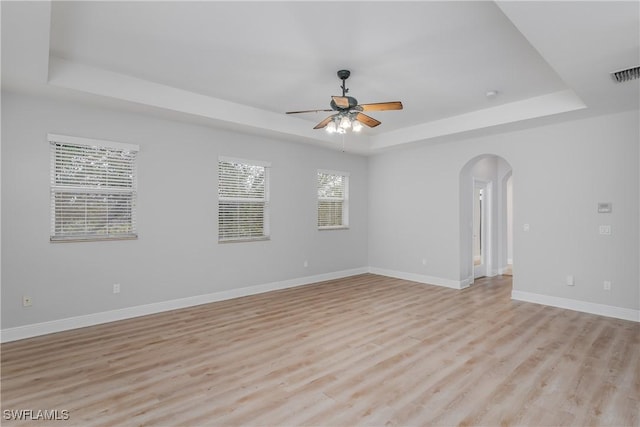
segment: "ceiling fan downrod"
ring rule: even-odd
[[[337,72],[337,76],[342,80],[342,85],[340,86],[342,89],[342,97],[345,97],[349,90],[346,87],[346,79],[348,79],[350,75],[350,71],[348,70],[340,70]]]

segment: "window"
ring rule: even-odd
[[[124,239],[137,238],[136,221],[137,180],[136,173],[136,158],[139,146],[105,141],[57,135],[48,135],[51,160],[50,169],[51,225],[50,241],[54,242],[59,241],[70,241]]]
[[[269,208],[268,173],[270,165],[264,162],[253,161],[220,157],[218,164],[219,168],[218,173],[219,182],[218,187],[218,224],[219,242],[255,240],[264,240],[269,238],[268,216]]]
[[[348,183],[349,175],[343,172],[327,171],[319,170],[317,174],[318,214],[318,229],[325,229],[348,228]]]

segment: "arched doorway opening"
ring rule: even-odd
[[[512,206],[513,183],[511,166],[507,160],[500,156],[492,154],[483,154],[470,159],[460,170],[460,279],[463,287],[471,285],[476,278],[493,276],[511,273],[513,260],[512,247]]]

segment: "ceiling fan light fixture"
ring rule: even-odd
[[[345,134],[349,128],[354,132],[360,132],[364,124],[370,128],[378,126],[381,122],[361,112],[393,110],[403,110],[402,102],[398,101],[363,104],[359,104],[355,98],[347,95],[346,80],[350,75],[350,70],[339,70],[337,74],[342,81],[342,96],[332,96],[330,104],[331,110],[324,110],[320,109],[312,110],[290,111],[285,114],[293,114],[325,111],[329,112],[334,110],[335,114],[327,117],[316,125],[313,129],[320,129],[324,128],[327,133],[332,134],[334,133]]]
[[[348,116],[343,116],[340,121],[339,126],[339,128],[347,130],[345,129],[347,129],[351,127],[351,122]]]

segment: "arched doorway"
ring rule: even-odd
[[[512,247],[509,221],[512,217],[512,168],[508,161],[500,156],[492,154],[483,154],[470,159],[460,170],[460,279],[463,287],[471,285],[477,277],[490,276],[512,272],[508,249]]]

